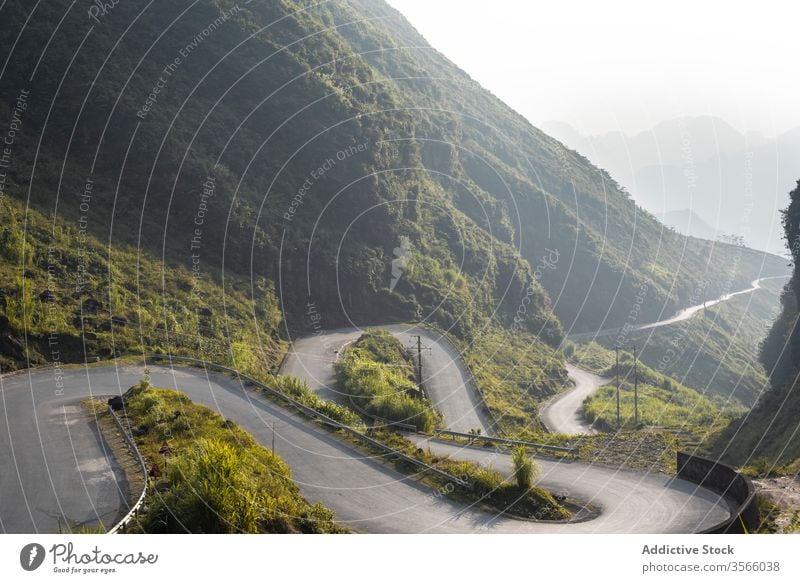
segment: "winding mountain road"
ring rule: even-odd
[[[696,532],[730,515],[727,503],[717,495],[688,482],[661,474],[616,469],[580,462],[538,458],[543,471],[537,483],[552,491],[564,492],[602,508],[601,515],[591,521],[563,524],[553,524],[518,521],[493,516],[489,523],[480,521],[466,527],[465,531],[489,529],[494,532]],[[390,331],[400,340],[410,344],[411,336],[421,333],[430,350],[423,353],[423,368],[426,388],[434,404],[442,412],[447,428],[461,431],[477,427],[488,433],[491,427],[482,413],[469,376],[455,350],[446,339],[435,333],[414,327],[389,325],[379,327]],[[312,390],[324,397],[341,397],[335,386],[334,364],[340,349],[358,338],[363,330],[348,328],[295,340],[281,371],[305,379]],[[412,435],[411,439],[439,454],[472,460],[510,475],[512,463],[508,453],[482,448],[474,448]],[[461,531],[465,525],[458,521],[459,527],[449,518],[441,516],[432,531]],[[440,503],[448,506],[444,513],[452,512],[450,500],[440,499]],[[380,502],[374,508],[384,508]]]
[[[231,379],[195,369],[152,367],[153,384],[183,391],[195,401],[208,406],[247,429],[264,445],[271,444],[274,423],[277,453],[292,467],[294,479],[307,499],[322,502],[336,511],[339,520],[362,532],[619,532],[695,532],[729,517],[728,504],[717,495],[682,480],[658,474],[620,470],[583,463],[540,459],[543,471],[539,484],[553,491],[563,491],[602,508],[601,516],[591,521],[563,524],[539,523],[509,519],[438,496],[412,476],[404,475],[305,419],[278,406]],[[0,379],[0,531],[11,533],[56,532],[82,526],[111,525],[127,511],[129,493],[125,477],[80,402],[88,396],[120,394],[142,378],[142,367],[107,367],[64,369],[62,380],[51,370],[29,371]],[[441,411],[448,427],[459,432],[477,429],[491,435],[492,425],[481,404],[470,375],[450,342],[427,330],[394,325],[387,328],[409,347],[416,333],[430,349],[423,354],[425,385],[433,404]],[[297,340],[282,369],[305,379],[323,397],[336,399],[333,364],[341,347],[357,338],[361,331],[349,328]],[[569,371],[576,386],[551,401],[542,413],[549,429],[569,434],[591,431],[576,415],[583,398],[607,381],[570,364]],[[429,440],[421,444],[439,453],[491,465],[508,474],[511,464],[508,454]],[[703,309],[701,305],[685,309],[671,318],[637,327],[644,330],[687,320]],[[712,305],[759,288],[763,277],[748,288],[706,303]],[[616,330],[604,330],[585,337],[612,334]]]
[[[595,374],[574,364],[567,364],[567,371],[575,386],[551,398],[541,409],[540,416],[545,426],[550,432],[568,434],[593,434],[596,430],[581,416],[582,401],[611,380]],[[783,279],[788,276],[772,276],[753,280],[749,288],[726,294],[710,301],[680,310],[674,316],[659,321],[639,325],[628,329],[628,333],[662,327],[689,320],[704,309],[741,295],[753,292],[761,288],[761,282],[774,279]],[[568,336],[568,340],[577,341],[597,338],[619,333],[623,328],[614,328],[591,332],[572,334]]]
[[[274,423],[276,452],[292,467],[293,477],[307,499],[325,504],[336,511],[338,520],[358,531],[398,533],[447,532],[548,533],[571,532],[695,532],[727,518],[730,512],[727,503],[718,496],[691,483],[658,474],[617,470],[575,462],[541,460],[544,470],[541,483],[552,490],[565,490],[602,508],[601,516],[594,520],[568,524],[538,523],[511,519],[440,496],[412,476],[404,475],[312,422],[277,405],[233,379],[194,368],[152,366],[151,379],[154,385],[178,390],[239,424],[267,447],[271,442]],[[143,377],[143,367],[105,367],[66,369],[58,387],[52,370],[31,371],[2,379],[0,395],[0,525],[5,533],[55,532],[66,523],[91,527],[102,520],[107,526],[126,510],[127,488],[90,421],[79,409],[80,400],[90,395],[120,394]],[[461,457],[492,456],[482,460],[507,471],[510,463],[507,454],[431,442],[431,448]],[[444,370],[459,371],[458,365]]]
[[[725,294],[715,299],[711,300],[679,310],[676,314],[669,318],[650,323],[642,324],[627,328],[627,333],[657,328],[677,323],[688,320],[704,309],[718,304],[744,294],[751,293],[761,288],[761,282],[776,279],[785,279],[790,276],[785,275],[779,276],[772,276],[760,278],[752,281],[750,287],[745,289],[730,293]],[[603,337],[619,333],[624,328],[618,327],[588,332],[582,332],[569,334],[567,338],[572,341],[578,341]]]
[[[569,363],[565,366],[574,385],[548,401],[540,410],[540,418],[547,429],[552,433],[575,434],[593,434],[597,432],[591,424],[586,421],[581,414],[581,409],[584,399],[595,392],[599,387],[610,382],[610,379],[598,375]]]
[[[433,331],[415,326],[393,325],[378,326],[390,332],[412,351],[416,345],[416,336],[420,335],[425,349],[423,353],[423,385],[435,408],[442,413],[447,422],[448,429],[466,433],[473,429],[480,429],[483,435],[494,435],[491,420],[483,408],[471,376],[462,363],[457,349],[445,338]],[[342,348],[358,339],[363,332],[361,328],[347,328],[294,340],[292,349],[283,364],[281,373],[294,375],[307,381],[311,389],[324,399],[339,400],[344,396],[337,390],[334,364]]]

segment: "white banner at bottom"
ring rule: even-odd
[[[800,580],[800,538],[789,535],[477,535],[0,535],[0,581],[144,581],[185,580],[188,576],[201,581],[265,581],[298,578],[304,581],[406,583],[440,578],[449,582],[528,580],[566,580],[661,581],[746,581],[771,582]]]

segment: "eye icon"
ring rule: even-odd
[[[23,569],[27,571],[33,571],[40,567],[45,558],[45,550],[43,546],[37,543],[30,543],[23,547],[20,553],[20,563]]]

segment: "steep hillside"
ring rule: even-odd
[[[611,352],[616,344],[627,351],[636,344],[640,360],[658,372],[715,400],[724,407],[741,406],[751,407],[768,385],[765,369],[755,356],[771,322],[775,319],[779,305],[780,290],[786,279],[764,280],[759,289],[711,306],[687,320],[666,326],[636,331],[621,330],[618,334],[598,338],[597,342]]]
[[[3,372],[34,365],[92,361],[121,355],[163,352],[202,357],[246,370],[275,370],[287,344],[279,338],[282,317],[272,283],[262,280],[254,287],[241,278],[227,277],[224,288],[212,281],[197,281],[191,270],[169,263],[163,263],[125,246],[110,247],[60,219],[47,218],[9,198],[1,198],[0,208],[3,218],[0,233],[0,368]],[[60,373],[55,369],[56,388]]]
[[[558,325],[550,316],[544,285],[563,324],[586,329],[620,322],[626,316],[642,282],[652,281],[643,311],[649,319],[684,304],[702,282],[714,293],[729,281],[744,283],[760,272],[781,269],[772,259],[744,249],[690,240],[667,231],[634,204],[607,175],[534,128],[431,48],[398,13],[381,2],[333,2],[310,6],[288,1],[237,5],[232,2],[204,0],[196,3],[174,2],[145,10],[123,2],[94,19],[64,1],[38,6],[29,26],[22,28],[31,8],[19,1],[5,5],[2,47],[16,46],[2,78],[2,94],[10,113],[21,91],[33,87],[24,114],[24,129],[15,142],[9,182],[41,210],[81,221],[102,240],[139,245],[220,280],[223,271],[259,275],[278,282],[289,328],[308,328],[306,304],[314,303],[329,327],[353,320],[430,318],[467,336],[490,315],[506,325],[513,323],[523,298],[533,299],[523,328],[554,343],[561,337]],[[391,284],[395,249],[405,249],[416,265]]]
[[[800,457],[800,389],[797,384],[800,371],[800,337],[797,330],[798,312],[798,299],[800,295],[800,275],[797,270],[800,251],[800,181],[797,186],[790,194],[790,204],[784,215],[785,236],[795,267],[792,278],[784,289],[781,300],[782,311],[762,345],[761,359],[770,377],[771,385],[751,411],[732,424],[717,442],[716,449],[724,458],[743,465],[752,463],[756,459],[765,457],[767,466],[784,464]]]

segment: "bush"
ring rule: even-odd
[[[540,470],[538,466],[527,454],[526,448],[522,445],[515,447],[512,451],[512,459],[514,466],[514,476],[518,487],[522,489],[530,489],[534,480],[538,475]]]
[[[503,483],[503,479],[500,473],[490,467],[480,467],[476,470],[475,470],[471,477],[473,487],[482,495],[489,494],[499,489]]]
[[[260,514],[259,493],[253,490],[246,474],[244,456],[237,448],[215,439],[200,439],[194,446],[177,457],[169,472],[169,480],[172,486],[171,495],[163,499],[169,501],[172,508],[179,509],[182,521],[191,524],[193,532],[214,533],[257,533]]]
[[[356,343],[346,349],[337,365],[340,386],[353,400],[356,405],[371,415],[391,421],[410,424],[425,432],[431,432],[440,422],[439,417],[428,400],[421,397],[415,383],[408,378],[413,375],[413,370],[404,354],[405,350],[401,343],[386,332],[373,331],[363,335]]]

